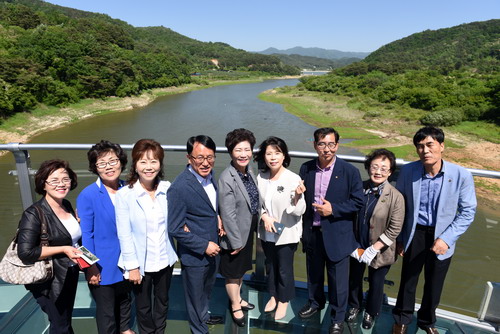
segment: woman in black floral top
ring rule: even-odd
[[[242,328],[245,324],[244,311],[254,309],[254,305],[242,299],[240,293],[243,274],[252,268],[252,256],[254,233],[257,224],[259,211],[259,195],[254,174],[249,167],[255,142],[253,133],[245,129],[236,129],[227,134],[225,144],[231,157],[231,163],[221,174],[218,184],[219,208],[225,235],[220,240],[221,252],[220,274],[226,279],[226,288],[229,299],[229,309],[235,323]]]

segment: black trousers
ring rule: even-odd
[[[43,295],[35,291],[31,291],[34,297],[41,308],[48,316],[49,324],[50,322],[49,334],[73,334],[74,332],[71,324],[72,316],[76,294],[78,280],[79,270],[78,266],[73,266],[68,269],[61,293],[55,301],[49,296]]]
[[[215,283],[218,266],[219,258],[217,257],[206,266],[182,266],[182,270],[184,293],[191,332],[194,334],[205,334],[209,332],[208,326],[205,322],[209,319],[209,301],[212,289]]]
[[[297,243],[281,245],[277,245],[273,242],[267,242],[262,240],[262,245],[266,259],[265,261],[267,276],[267,284],[270,295],[276,298],[280,302],[288,302],[295,297],[295,290],[294,269],[293,265],[294,255],[297,249]]]
[[[89,284],[89,289],[96,304],[96,320],[98,332],[100,334],[114,334],[128,330],[130,328],[131,310],[131,297],[130,299],[131,286],[128,281],[123,281],[108,285],[93,285]]]
[[[368,271],[369,287],[366,304],[366,312],[374,317],[379,315],[383,301],[384,287],[385,278],[391,266],[390,265],[382,267],[376,269],[369,266]],[[351,257],[350,262],[349,287],[349,297],[348,302],[351,307],[360,309],[363,299],[363,277],[366,265]]]
[[[309,245],[306,249],[306,264],[308,283],[309,300],[311,307],[322,308],[325,306],[326,300],[324,292],[324,280],[325,266],[327,271],[328,287],[328,297],[330,305],[332,323],[344,322],[348,299],[349,282],[349,255],[337,262],[331,261],[325,251],[321,229],[317,228],[313,228]]]
[[[169,302],[169,291],[173,270],[173,266],[169,266],[157,272],[146,272],[140,285],[134,285],[133,290],[135,298],[138,326],[140,334],[161,334],[165,333],[167,315]]]
[[[434,228],[429,228],[418,225],[413,238],[408,250],[404,253],[399,291],[396,304],[393,310],[393,316],[396,323],[409,325],[411,322],[414,311],[416,290],[420,274],[423,268],[425,268],[424,275],[425,282],[421,306],[417,314],[418,319],[417,323],[419,327],[430,327],[434,326],[436,319],[435,311],[440,302],[440,298],[449,266],[451,262],[451,257],[444,260],[439,260],[434,252],[430,250],[434,242]]]

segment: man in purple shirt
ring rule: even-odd
[[[299,315],[303,319],[311,317],[325,306],[326,300],[324,292],[324,271],[326,266],[328,281],[328,298],[331,310],[331,325],[329,329],[329,334],[341,334],[347,306],[348,291],[349,255],[358,247],[353,230],[353,222],[355,215],[363,203],[363,195],[362,182],[359,171],[355,167],[336,156],[339,138],[338,132],[332,128],[319,128],[314,133],[314,147],[319,157],[301,165],[300,174],[306,188],[305,197],[307,207],[303,217],[303,235],[302,239],[306,256],[309,299],[308,303],[300,310]]]

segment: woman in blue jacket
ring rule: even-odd
[[[124,182],[120,180],[120,176],[127,163],[127,157],[121,146],[102,139],[88,151],[89,170],[98,176],[97,180],[82,191],[77,198],[77,211],[81,220],[82,238],[82,244],[100,259],[97,263],[85,270],[90,291],[96,303],[96,321],[99,334],[113,334],[118,332],[130,334],[134,332],[130,328],[130,311],[131,307],[130,292],[130,285],[123,277],[123,271],[117,266],[120,254],[120,246],[117,234],[114,203],[117,191],[123,186]]]

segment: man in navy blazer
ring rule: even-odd
[[[218,243],[217,183],[212,179],[212,170],[215,160],[216,145],[211,138],[203,135],[189,138],[187,145],[188,166],[173,182],[167,193],[168,205],[168,225],[169,233],[177,239],[177,251],[181,260],[185,299],[191,332],[203,334],[208,333],[208,324],[222,323],[222,317],[210,316],[208,312],[210,294],[215,281],[219,258],[218,254],[220,250]]]
[[[309,301],[299,312],[300,318],[308,318],[324,307],[326,302],[324,291],[324,270],[326,266],[328,281],[328,297],[331,310],[331,319],[332,323],[329,329],[329,333],[339,334],[343,333],[343,323],[347,306],[348,290],[349,255],[358,247],[353,230],[353,218],[363,204],[363,194],[362,181],[358,169],[336,156],[339,138],[338,132],[332,128],[319,128],[314,133],[314,147],[318,154],[318,158],[307,162],[301,166],[300,175],[306,188],[305,196],[306,204],[306,210],[303,216],[303,234],[302,239],[306,255]]]
[[[439,333],[434,326],[436,321],[435,311],[438,306],[444,282],[458,238],[465,232],[474,219],[477,204],[473,176],[464,168],[441,159],[444,148],[444,132],[438,128],[429,126],[419,129],[412,140],[420,160],[406,165],[401,169],[396,186],[405,198],[406,213],[403,228],[397,240],[398,251],[403,258],[400,286],[396,304],[392,312],[395,322],[392,333],[405,334],[414,314],[416,288],[421,271],[425,266],[425,282],[421,306],[417,314],[417,325],[427,333],[432,334]]]

